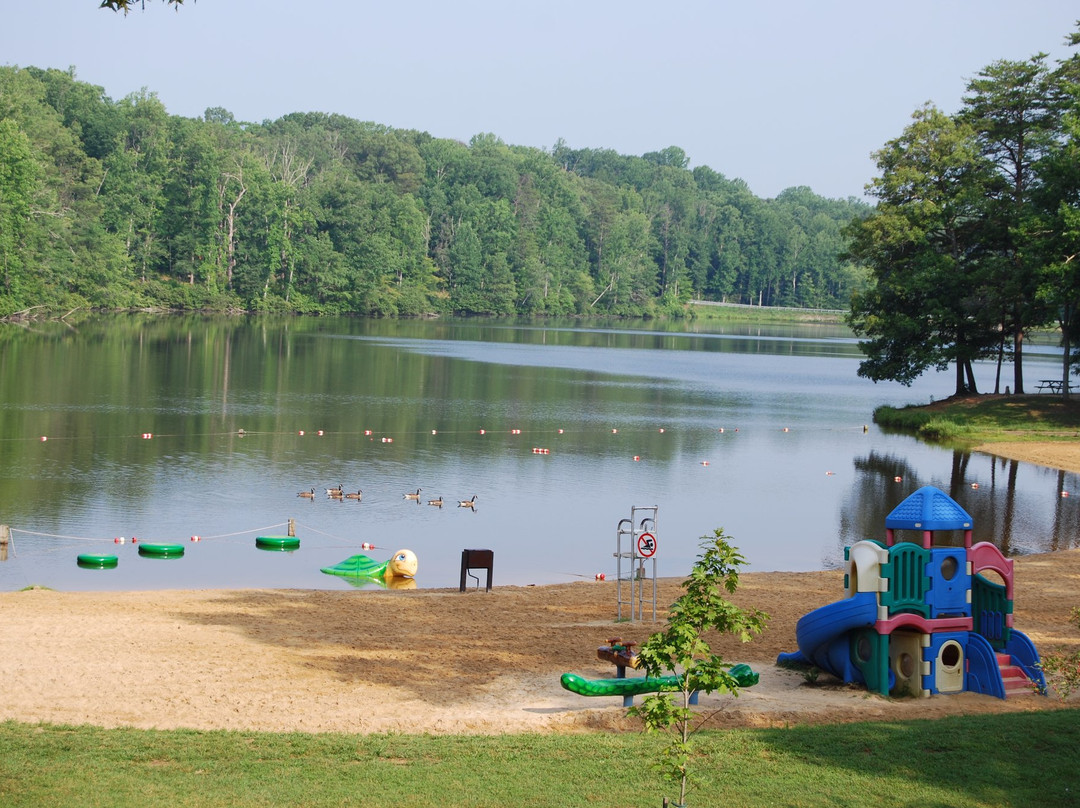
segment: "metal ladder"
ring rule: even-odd
[[[657,506],[632,506],[630,519],[621,519],[617,528],[617,548],[614,554],[617,561],[616,577],[617,605],[617,620],[644,620],[645,605],[651,603],[651,620],[656,622],[657,584],[657,568],[655,552]],[[644,554],[639,551],[639,540],[647,534],[652,535],[653,552]],[[628,616],[624,617],[624,607],[628,608]],[[630,588],[628,594],[624,597],[626,587]]]

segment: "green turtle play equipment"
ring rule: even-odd
[[[403,549],[396,552],[391,558],[383,562],[378,562],[368,556],[360,554],[352,556],[333,566],[321,569],[322,573],[357,578],[369,579],[373,581],[400,578],[414,578],[419,562],[411,550]]]

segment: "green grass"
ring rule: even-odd
[[[916,434],[925,439],[939,442],[971,445],[996,441],[1075,440],[1080,434],[1080,402],[1075,399],[1066,400],[1056,395],[1024,395],[1020,396],[981,396],[957,398],[931,404],[898,408],[883,405],[874,411],[874,421],[883,428]]]
[[[666,742],[664,735],[600,734],[473,736],[272,734],[245,732],[151,731],[5,723],[0,724],[0,805],[65,807],[186,806],[517,806],[659,806],[665,792],[650,765]],[[1080,774],[1075,764],[1075,750],[1080,747],[1080,710],[955,717],[936,720],[709,732],[699,736],[693,768],[698,782],[687,798],[690,806],[954,806],[1080,805]]]
[[[711,304],[690,304],[689,309],[693,316],[699,323],[722,322],[778,323],[785,324],[814,323],[842,324],[843,312],[830,310]]]

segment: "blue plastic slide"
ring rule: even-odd
[[[861,673],[851,663],[847,633],[854,629],[873,626],[877,618],[877,594],[872,592],[865,592],[831,603],[805,614],[797,623],[796,635],[799,651],[779,655],[777,663],[810,663],[845,681],[862,681]]]

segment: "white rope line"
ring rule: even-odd
[[[105,537],[97,537],[77,536],[61,534],[54,534],[11,527],[10,530],[13,533],[17,532],[29,535],[43,537],[79,541],[95,542],[112,541],[112,539]],[[204,537],[201,538],[213,539],[224,538],[251,533],[261,532],[286,525],[288,523],[278,523],[276,524],[237,532]]]
[[[323,531],[306,524],[297,522],[296,524],[298,531],[309,531],[326,537],[340,543],[333,545],[317,545],[313,547],[308,546],[308,549],[359,549],[363,550],[378,549],[385,550],[389,548],[380,546],[370,542],[357,542],[351,539],[347,539],[334,534]]]
[[[111,541],[111,539],[82,536],[75,536],[60,534],[55,534],[33,531],[12,527],[10,529],[13,533],[16,532],[42,537],[64,539],[80,541],[92,541],[96,542],[105,541]]]
[[[348,541],[341,537],[318,529],[302,523],[296,523],[298,528],[302,528],[305,530],[315,533],[340,541]]]
[[[289,523],[278,523],[258,528],[234,532],[233,533],[221,534],[210,536],[202,536],[201,539],[215,539],[224,538],[251,533],[261,532],[284,526],[285,526]]]

